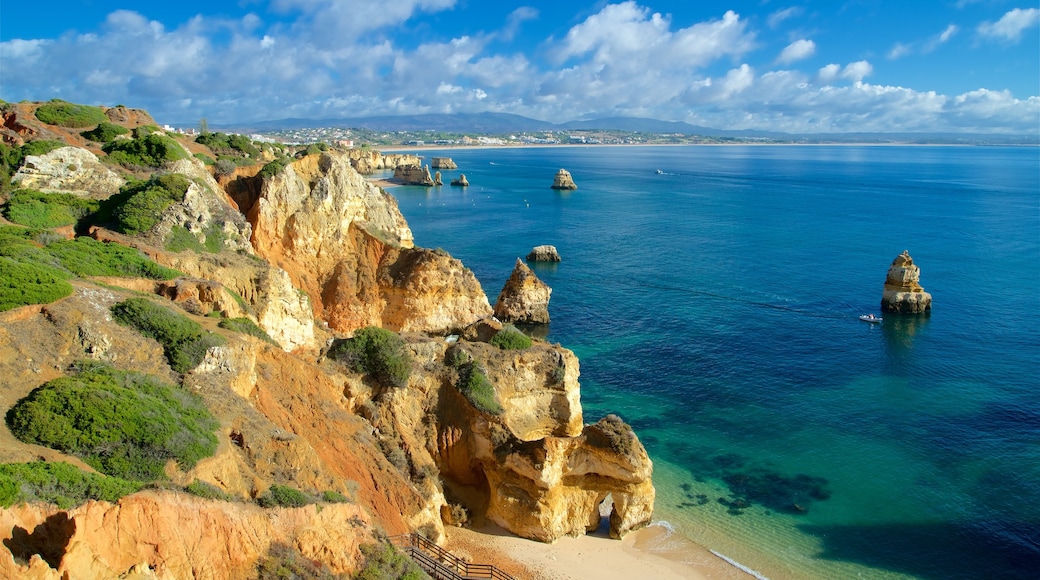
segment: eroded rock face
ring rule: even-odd
[[[553,183],[551,187],[552,189],[563,190],[574,190],[578,189],[570,173],[566,169],[560,168],[555,175]]]
[[[123,179],[110,169],[101,163],[95,155],[88,150],[77,147],[61,147],[43,155],[27,157],[24,164],[12,178],[12,183],[18,188],[29,188],[47,192],[64,192],[87,198],[104,199],[117,192],[124,183]]]
[[[927,293],[919,283],[920,269],[914,263],[908,252],[905,251],[894,259],[887,273],[881,304],[881,312],[888,312],[908,314],[917,314],[926,312],[931,309],[932,294]]]
[[[7,549],[0,548],[0,577],[57,580],[64,578],[118,578],[132,571],[146,578],[173,579],[189,578],[244,579],[255,577],[256,564],[280,545],[299,551],[304,557],[323,562],[339,575],[355,573],[361,560],[359,545],[370,540],[368,516],[357,505],[341,504],[295,508],[262,509],[252,504],[208,501],[182,493],[145,491],[124,498],[117,503],[90,502],[67,511],[44,505],[23,505],[0,510],[0,538]]]
[[[393,178],[398,181],[407,185],[416,185],[431,186],[435,185],[435,181],[431,175],[429,166],[409,165],[399,166],[395,168]]]
[[[465,175],[466,174],[460,174],[459,177],[451,181],[450,184],[451,186],[462,187],[467,187],[470,185]]]
[[[528,261],[543,262],[560,262],[561,258],[555,246],[551,245],[540,245],[533,248],[526,258]]]
[[[431,166],[435,169],[445,169],[450,170],[457,169],[457,164],[449,157],[433,157],[431,160]]]
[[[548,306],[552,289],[538,278],[534,273],[523,261],[518,258],[515,264],[514,269],[498,297],[494,311],[495,316],[502,321],[529,324],[545,324],[550,322]]]
[[[377,150],[365,149],[351,149],[345,153],[351,161],[352,166],[360,173],[364,175],[370,174],[377,170],[395,169],[400,166],[410,165],[415,166],[421,166],[421,160],[418,156],[409,154],[384,154]]]

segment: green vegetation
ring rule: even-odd
[[[193,157],[200,159],[206,166],[214,165],[215,161],[212,157],[203,153],[195,153]]]
[[[218,327],[255,337],[277,346],[279,345],[264,331],[260,328],[250,319],[246,317],[237,317],[239,318],[224,319],[219,322]]]
[[[8,410],[6,421],[13,435],[23,442],[42,445],[80,457],[88,464],[105,474],[136,481],[164,479],[164,465],[169,460],[176,460],[182,467],[191,468],[201,459],[215,453],[217,440],[213,432],[219,426],[197,396],[145,374],[118,370],[96,363],[83,363],[77,375],[52,380],[35,389]]]
[[[31,155],[43,155],[55,149],[65,146],[63,142],[51,140],[39,140],[26,143],[20,147],[12,147],[0,141],[0,191],[7,189],[10,185],[10,181],[14,174],[23,163],[26,156]]]
[[[72,128],[78,128],[94,126],[107,121],[107,117],[99,107],[74,104],[58,99],[54,99],[36,108],[35,116],[42,122],[48,124]]]
[[[117,322],[136,329],[142,334],[159,342],[163,347],[170,366],[177,372],[186,372],[196,367],[202,360],[210,347],[224,344],[224,339],[219,335],[207,332],[197,323],[183,315],[143,298],[132,298],[114,305],[111,310]]]
[[[459,379],[457,386],[466,398],[480,411],[496,415],[500,414],[504,411],[497,399],[494,387],[482,369],[474,362],[467,362],[459,370]]]
[[[306,557],[296,549],[282,543],[274,543],[270,547],[266,556],[257,562],[255,579],[261,580],[337,580],[347,577],[335,574],[322,562]],[[384,576],[380,579],[389,580],[393,576]]]
[[[138,250],[117,244],[100,242],[88,237],[79,237],[73,240],[62,240],[47,245],[46,251],[59,260],[62,266],[77,276],[100,276],[141,277],[156,280],[168,280],[184,275],[179,271],[164,267],[148,259]]]
[[[38,140],[25,143],[20,148],[23,158],[31,155],[36,156],[44,155],[59,148],[67,146],[65,142],[54,140]]]
[[[400,336],[388,330],[370,326],[358,330],[352,338],[335,344],[330,351],[330,357],[340,360],[353,370],[371,376],[384,385],[398,387],[405,387],[411,372],[412,360],[403,340]]]
[[[264,165],[264,166],[257,175],[262,179],[269,179],[281,173],[284,169],[292,160],[285,158],[278,158]]]
[[[309,155],[318,154],[323,152],[328,151],[329,147],[326,143],[322,142],[309,144],[305,151],[305,155]]]
[[[532,341],[529,337],[512,325],[504,325],[502,329],[494,335],[490,341],[491,344],[505,350],[521,350],[526,349],[532,346]]]
[[[160,216],[171,204],[182,201],[191,183],[187,177],[179,174],[165,174],[151,177],[148,181],[133,181],[122,187],[119,192],[101,203],[96,219],[99,223],[107,224],[117,231],[131,235],[150,231],[158,222]]]
[[[105,144],[101,149],[106,153],[110,162],[129,167],[157,168],[168,162],[189,158],[188,154],[178,143],[168,136],[154,133],[132,139],[116,140]]]
[[[226,493],[216,486],[212,484],[196,479],[191,483],[185,487],[185,491],[190,494],[206,499],[225,501],[231,501],[235,498]]]
[[[87,215],[97,210],[99,202],[64,193],[48,193],[27,189],[20,189],[13,192],[2,210],[5,217],[12,222],[32,228],[52,228],[74,224]]]
[[[221,132],[205,132],[196,137],[196,142],[208,147],[219,155],[222,153],[235,157],[244,156],[254,158],[260,156],[260,151],[252,142],[249,138],[243,135],[233,134],[229,135]]]
[[[0,464],[0,507],[6,508],[18,503],[43,502],[53,504],[62,509],[69,509],[90,500],[114,502],[124,496],[138,491],[141,487],[140,483],[83,471],[67,463],[61,462],[41,462]]]
[[[321,496],[322,501],[329,503],[350,503],[350,499],[344,495],[336,491],[332,490],[327,490],[322,493]]]
[[[226,237],[221,223],[212,221],[206,229],[205,234],[205,243],[201,242],[195,234],[183,226],[173,226],[166,239],[165,248],[172,252],[179,252],[188,250],[198,253],[206,252],[213,253],[218,253],[223,250]]]
[[[282,485],[274,484],[269,488],[268,492],[258,498],[258,502],[261,506],[266,508],[275,507],[300,507],[317,502],[314,498],[297,489]]]
[[[73,290],[60,271],[37,264],[20,262],[5,256],[0,256],[0,312],[31,304],[47,304],[72,294]]]
[[[364,559],[364,564],[355,578],[359,580],[382,580],[391,578],[401,580],[420,580],[430,578],[422,570],[415,561],[388,543],[380,543],[378,544],[362,544],[360,548]]]
[[[102,122],[96,127],[88,131],[81,132],[81,136],[96,142],[107,143],[112,141],[118,136],[126,134],[130,132],[127,128],[108,122]]]

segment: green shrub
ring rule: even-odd
[[[102,151],[108,154],[109,161],[128,167],[136,167],[157,168],[168,162],[189,158],[188,153],[175,141],[170,137],[160,134],[150,134],[132,139],[110,141],[102,147]]]
[[[357,580],[382,580],[391,578],[402,580],[420,580],[430,578],[422,570],[414,560],[388,543],[379,543],[377,544],[362,544],[360,548],[364,559],[364,564],[356,576]]]
[[[6,508],[18,503],[42,502],[53,504],[62,509],[69,509],[90,500],[114,502],[124,496],[138,491],[142,484],[114,477],[85,472],[67,463],[37,461],[39,462],[0,464],[0,507]]]
[[[532,344],[532,340],[526,335],[512,325],[505,325],[500,331],[495,334],[490,341],[491,344],[505,350],[521,350],[529,348]]]
[[[47,245],[46,251],[60,260],[61,265],[77,276],[102,276],[139,277],[157,280],[168,280],[184,275],[176,270],[164,267],[148,259],[138,250],[115,243],[100,242],[88,237],[79,237],[73,240],[62,240]]]
[[[64,279],[64,274],[56,269],[37,264],[20,262],[5,256],[0,256],[0,312],[31,304],[47,304],[72,294],[74,288]]]
[[[402,338],[389,330],[370,326],[358,330],[352,338],[338,343],[330,350],[330,356],[343,362],[354,371],[370,375],[381,383],[390,386],[405,387],[411,372],[412,359]]]
[[[495,415],[501,414],[503,409],[496,396],[494,386],[479,366],[474,361],[466,364],[460,369],[458,387],[463,394],[478,410]]]
[[[163,479],[166,460],[175,460],[184,468],[191,468],[201,459],[215,453],[217,441],[213,431],[219,426],[197,396],[145,374],[115,370],[103,364],[85,364],[78,375],[56,379],[45,383],[17,402],[7,413],[7,424],[13,434],[23,442],[42,445],[77,456],[96,469],[106,474],[136,481]]]
[[[252,577],[258,580],[339,580],[347,577],[334,574],[326,565],[319,561],[306,557],[296,549],[280,542],[272,543],[266,556],[257,562],[256,575]],[[392,577],[383,577],[387,580]]]
[[[269,179],[281,173],[290,162],[291,160],[284,158],[279,158],[265,164],[257,175],[263,179]]]
[[[305,155],[309,155],[318,154],[326,151],[330,148],[326,143],[321,142],[308,145],[305,151]]]
[[[190,494],[206,499],[225,501],[229,501],[234,498],[226,493],[218,487],[212,484],[196,479],[191,483],[185,487],[185,491]]]
[[[114,305],[111,310],[117,322],[136,329],[143,335],[154,339],[162,345],[169,364],[177,372],[186,372],[196,367],[203,359],[208,348],[224,344],[224,339],[218,335],[204,332],[201,326],[183,315],[143,298],[132,298]]]
[[[212,157],[203,153],[195,153],[193,157],[200,159],[206,166],[214,165],[215,161]]]
[[[215,152],[223,152],[230,153],[235,157],[234,152],[238,152],[247,157],[256,157],[260,155],[260,151],[252,142],[249,138],[243,135],[233,134],[227,134],[220,132],[214,133],[202,133],[196,139],[197,143],[205,145]]]
[[[325,490],[321,495],[322,501],[329,503],[350,503],[350,499],[344,495],[336,491],[332,490]]]
[[[85,216],[97,210],[99,203],[94,200],[85,199],[64,193],[45,193],[28,189],[21,189],[13,192],[3,209],[4,216],[12,222],[32,228],[52,228],[74,224]]]
[[[122,126],[108,122],[102,122],[92,130],[80,132],[82,136],[92,141],[104,143],[110,142],[118,136],[126,134],[130,132],[128,129]]]
[[[20,149],[23,158],[29,156],[41,156],[46,154],[59,148],[67,146],[65,142],[54,140],[36,140],[25,143]]]
[[[132,130],[132,137],[136,139],[146,137],[154,133],[161,132],[161,128],[159,126],[152,124],[144,125],[137,127]]]
[[[77,128],[93,126],[107,121],[107,117],[99,107],[74,104],[59,99],[55,99],[38,107],[35,113],[36,118],[42,122],[48,124],[72,128]]]
[[[219,327],[236,332],[253,336],[277,346],[279,345],[264,331],[260,328],[250,319],[246,317],[237,317],[239,318],[223,319],[218,324]]]
[[[262,496],[257,500],[260,505],[265,508],[276,507],[301,507],[315,502],[315,499],[301,491],[291,487],[274,484],[269,489],[267,493]]]
[[[206,248],[191,231],[182,226],[173,226],[165,241],[165,249],[172,252],[179,252],[189,250],[198,253],[204,252]]]
[[[182,201],[191,183],[189,179],[179,174],[166,174],[153,177],[146,181],[134,181],[122,187],[119,192],[102,202],[95,220],[107,225],[119,232],[133,235],[151,230],[159,221],[161,215],[171,204]]]

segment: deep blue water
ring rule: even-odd
[[[1033,578],[1040,576],[1040,165],[1036,148],[933,147],[687,146],[451,150],[426,154],[452,156],[460,170],[443,172],[445,182],[465,172],[471,188],[392,188],[420,246],[444,248],[474,270],[493,304],[516,259],[538,244],[555,244],[564,259],[559,265],[535,265],[536,274],[553,288],[548,339],[573,349],[581,360],[582,399],[587,423],[614,411],[635,426],[655,462],[656,514],[679,533],[772,577]],[[933,296],[933,313],[922,317],[887,317],[879,327],[863,323],[856,316],[877,311],[888,265],[905,248],[921,269],[921,283]],[[560,167],[569,169],[580,189],[567,193],[548,188]]]

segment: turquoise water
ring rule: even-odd
[[[655,461],[656,517],[684,536],[773,578],[1032,578],[1040,574],[1040,219],[1040,155],[1035,148],[932,147],[690,146],[455,150],[425,154],[452,156],[460,170],[443,172],[445,184],[461,171],[472,185],[469,189],[398,187],[393,190],[420,246],[445,248],[475,272],[493,302],[517,259],[538,244],[555,244],[564,259],[559,265],[535,265],[536,274],[553,288],[548,339],[573,349],[581,360],[582,397],[587,422],[614,411],[634,426]],[[887,267],[906,248],[921,268],[921,283],[934,297],[929,317],[887,317],[879,327],[858,321],[858,314],[877,311]],[[580,189],[569,193],[548,188],[560,167],[569,169]]]

